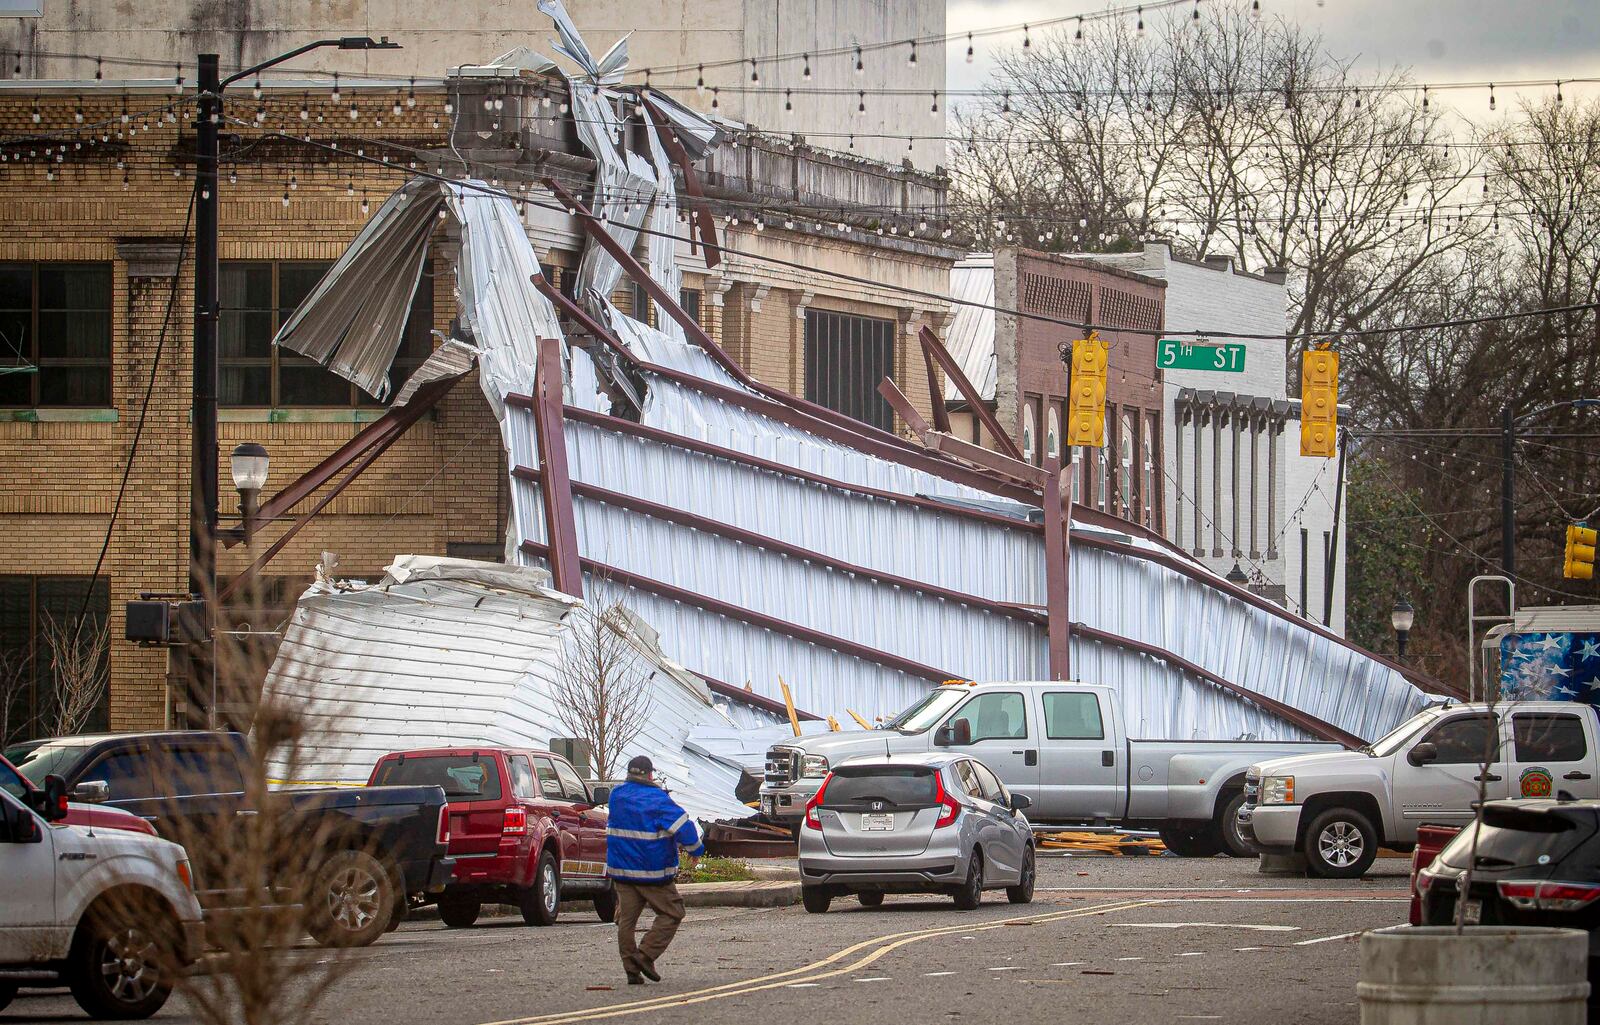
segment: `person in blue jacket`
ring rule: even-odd
[[[616,920],[619,952],[629,985],[642,984],[644,978],[661,981],[655,964],[668,947],[686,912],[675,884],[681,848],[695,863],[705,851],[697,826],[654,780],[652,760],[640,755],[629,762],[626,781],[610,794],[607,836],[607,872],[617,893],[618,909]],[[636,943],[636,928],[640,915],[647,905],[656,916],[642,943]]]

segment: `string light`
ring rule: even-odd
[[[858,44],[855,49],[855,73],[859,75],[864,73],[864,66],[862,58],[862,49]]]
[[[409,80],[408,90],[406,98],[406,106],[409,108],[414,108],[416,104],[415,87],[415,79],[414,77]]]
[[[760,82],[759,74],[756,62],[752,57],[749,62],[751,66],[751,75],[750,79],[751,83],[756,84]]]
[[[103,81],[103,72],[102,57],[96,57],[96,66],[95,77],[96,81]]]
[[[968,32],[967,37],[968,44],[965,57],[966,63],[971,64],[974,60],[974,49],[972,33]]]
[[[704,69],[703,64],[698,66],[698,75],[696,85],[697,92],[703,94],[706,87],[704,77]]]
[[[718,94],[720,90],[716,87],[712,87],[712,100],[711,107],[714,110],[719,108],[719,99]],[[563,108],[566,106],[563,103]]]
[[[1145,36],[1145,26],[1142,14],[1142,5],[1137,8],[1137,14],[1136,35],[1141,38]]]
[[[784,109],[785,113],[791,113],[793,109],[791,99],[791,90],[785,88],[785,100]]]
[[[866,109],[864,102],[864,91],[858,91],[858,107],[857,114],[864,114]]]
[[[910,49],[908,59],[908,66],[914,67],[918,64],[917,53],[917,49],[916,40],[910,41]]]
[[[809,58],[809,54],[805,54],[803,60],[803,70],[802,74],[803,80],[808,81],[812,80],[812,73]]]
[[[334,104],[340,103],[341,99],[341,95],[339,83],[339,77],[338,73],[334,73],[333,78],[331,95],[331,99]]]
[[[1028,25],[1024,22],[1024,37],[1022,45],[1025,50],[1030,49],[1031,47],[1031,39]]]
[[[1495,91],[1493,83],[1489,83],[1489,109],[1493,112],[1496,108],[1496,102]]]
[[[932,93],[932,105],[930,110],[930,114],[935,116],[939,113],[938,96],[937,90]]]
[[[1258,23],[1262,17],[1262,13],[1260,4],[1260,0],[1252,0],[1250,15],[1251,20]]]

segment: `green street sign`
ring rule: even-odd
[[[1243,372],[1245,364],[1245,346],[1241,344],[1199,344],[1170,339],[1162,339],[1158,341],[1157,366],[1161,369],[1196,370],[1228,372]]]

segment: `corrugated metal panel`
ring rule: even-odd
[[[955,302],[951,321],[943,342],[965,375],[984,399],[991,401],[995,399],[997,375],[995,350],[993,254],[975,254],[956,263],[951,273],[951,295]],[[963,397],[953,385],[946,383],[945,393],[946,401],[962,401]],[[976,302],[982,306],[965,305]]]
[[[551,738],[568,734],[558,720],[553,692],[575,601],[543,587],[523,569],[455,560],[432,560],[456,575],[451,579],[417,579],[352,590],[315,585],[300,599],[265,685],[267,692],[293,703],[305,713],[310,729],[304,760],[293,769],[306,779],[364,782],[377,759],[387,752],[423,747],[470,744],[547,747]],[[648,754],[674,787],[681,804],[697,816],[721,817],[745,812],[733,797],[725,768],[683,747],[690,733],[701,727],[732,727],[703,690],[684,684],[662,665],[651,676],[652,705],[648,725],[625,755]],[[520,590],[505,586],[519,574],[527,580]]]

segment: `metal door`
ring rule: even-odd
[[[988,865],[985,877],[991,882],[1018,883],[1025,852],[1025,843],[1014,825],[1014,813],[1010,806],[1010,794],[998,778],[982,763],[971,763],[980,790],[979,801],[987,818],[984,849]]]
[[[1596,779],[1593,752],[1589,743],[1585,719],[1592,723],[1596,717],[1593,711],[1584,708],[1583,713],[1517,711],[1511,717],[1511,776],[1508,780],[1510,797],[1556,797],[1562,791],[1580,799],[1600,797],[1600,780]]]
[[[1406,842],[1414,838],[1417,826],[1427,823],[1462,825],[1470,821],[1481,783],[1486,799],[1493,800],[1509,796],[1508,769],[1498,722],[1483,712],[1468,712],[1442,719],[1394,759],[1394,803],[1399,812],[1399,836],[1390,838]],[[1411,764],[1410,755],[1422,743],[1433,744],[1438,754],[1432,761],[1421,765]],[[1484,757],[1493,758],[1486,773],[1481,768]]]
[[[0,805],[7,816],[30,815],[39,835],[35,842],[0,842],[0,907],[5,909],[5,922],[0,927],[0,963],[17,963],[35,960],[42,949],[49,953],[63,953],[65,944],[56,927],[55,903],[57,862],[55,851],[56,838],[69,830],[52,828],[8,793],[0,792]],[[60,861],[61,868],[81,873],[90,861]]]
[[[1118,818],[1122,812],[1123,753],[1115,746],[1114,710],[1105,706],[1098,692],[1066,689],[1040,693],[1042,732],[1040,744],[1041,763],[1038,790],[1030,817],[1040,821],[1067,821],[1088,822]]]
[[[1040,776],[1037,712],[1029,707],[1028,695],[1014,691],[988,691],[976,694],[958,708],[946,723],[966,721],[970,729],[970,743],[952,749],[981,761],[995,772],[1003,783],[1014,792],[1025,794],[1037,804]]]

